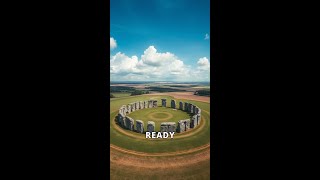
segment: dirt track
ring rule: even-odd
[[[211,159],[210,158],[210,148],[206,147],[205,147],[203,151],[200,151],[194,154],[190,154],[182,156],[173,156],[162,158],[146,156],[139,155],[137,156],[133,156],[132,154],[128,154],[120,152],[120,153],[116,150],[112,148],[110,148],[110,162],[120,165],[139,167],[146,168],[161,168],[166,167],[166,168],[170,167],[185,166],[189,166],[195,163]],[[181,161],[181,159],[187,159],[185,158],[189,157],[187,162],[186,160]],[[169,157],[170,161],[167,161]]]
[[[113,149],[129,154],[131,154],[141,156],[153,156],[151,157],[158,156],[162,156],[160,157],[167,156],[174,156],[179,155],[192,153],[203,150],[203,149],[210,148],[210,144],[206,144],[202,146],[186,150],[182,151],[175,152],[159,153],[147,153],[135,151],[124,149],[114,145],[110,144],[110,150]]]
[[[204,102],[210,103],[210,97],[202,96],[198,96],[193,94],[193,92],[168,92],[166,93],[158,93],[144,94],[147,95],[151,95],[149,96],[156,95],[166,95],[171,96],[177,99],[183,99],[199,101]]]

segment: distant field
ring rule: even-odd
[[[116,98],[120,97],[124,97],[129,96],[132,94],[130,93],[124,93],[126,92],[122,93],[120,92],[116,92],[114,93],[110,93],[113,94]]]
[[[191,88],[198,89],[210,89],[210,86],[195,86],[197,87],[193,87]]]

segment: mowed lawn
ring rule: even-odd
[[[111,112],[110,119],[110,143],[123,148],[136,151],[153,153],[158,152],[171,152],[185,150],[193,148],[204,145],[210,142],[210,114],[207,112],[210,112],[210,104],[208,103],[193,101],[186,101],[196,105],[202,109],[202,116],[205,120],[205,125],[202,130],[197,132],[190,136],[184,138],[162,139],[154,140],[137,138],[126,135],[116,130],[114,126],[118,126],[113,123],[114,119],[118,112],[118,109],[123,105],[137,101],[142,101],[152,99],[158,99],[158,106],[161,106],[161,98],[167,98],[167,107],[170,103],[172,97],[168,96],[146,96],[142,95],[140,96],[134,96],[111,99],[110,104],[111,102],[110,111]],[[141,134],[127,130],[124,130],[129,133],[132,133],[136,136],[145,137],[145,134]],[[148,110],[142,110],[136,111],[138,112],[137,116],[141,116],[145,112],[147,115]],[[134,112],[128,116],[130,116],[134,118]],[[181,117],[188,114],[182,112],[184,115],[181,114]],[[171,110],[171,107],[166,109]],[[177,102],[180,101],[176,98]],[[187,100],[181,100],[184,102]],[[148,121],[146,118],[144,121]],[[138,113],[140,111],[141,111],[141,114]],[[160,109],[160,107],[156,109]],[[141,117],[141,121],[143,118]],[[180,119],[180,117],[177,118]]]

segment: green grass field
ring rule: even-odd
[[[205,125],[201,131],[198,131],[193,134],[194,135],[183,138],[163,139],[152,139],[137,138],[129,136],[119,131],[115,128],[116,124],[114,123],[114,119],[117,114],[119,108],[123,105],[137,101],[142,101],[152,99],[158,99],[158,107],[161,103],[161,98],[167,98],[167,105],[173,98],[169,96],[148,96],[143,95],[139,96],[133,96],[111,99],[110,102],[111,103],[110,110],[111,113],[110,118],[110,143],[115,145],[129,150],[133,150],[141,152],[155,153],[180,151],[197,147],[210,143],[210,104],[202,102],[185,100],[180,101],[193,103],[202,109],[202,121],[205,120]],[[159,114],[160,118],[165,117],[165,113],[169,112],[174,115],[169,121],[177,121],[181,119],[188,118],[188,114],[179,110],[174,111],[170,108],[165,108],[159,107],[155,108],[141,110],[133,112],[129,116],[135,119],[135,121],[137,117],[145,122],[145,127],[148,120],[148,113],[157,112],[162,112],[163,115]],[[127,130],[123,130],[127,133],[131,133],[135,136],[145,137],[145,134],[141,134]],[[157,123],[156,121],[156,129],[159,129],[160,121]],[[182,134],[176,133],[174,137],[182,136]],[[180,100],[178,99],[174,99],[178,101],[177,104]]]

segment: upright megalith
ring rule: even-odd
[[[193,113],[193,109],[194,105],[193,104],[189,104],[189,112],[192,113]]]
[[[197,115],[193,115],[191,119],[190,128],[195,128],[198,124]]]
[[[130,103],[131,107],[131,112],[134,112],[136,110],[135,105],[134,103]]]
[[[196,114],[198,113],[195,113],[197,107],[196,106],[195,104],[193,107],[193,113]]]
[[[166,107],[166,99],[161,99],[162,101],[162,107]]]
[[[152,108],[153,106],[153,102],[154,101],[150,100],[148,102],[148,108]]]
[[[169,122],[167,126],[168,126],[168,132],[176,132],[176,123],[174,122]]]
[[[150,132],[154,132],[155,130],[155,123],[152,121],[148,121],[147,124],[147,131]]]
[[[158,106],[157,100],[153,100],[152,104],[153,108],[157,108]]]
[[[187,102],[183,103],[185,104],[184,107],[184,111],[188,112],[189,110],[188,111],[189,107],[189,103]]]
[[[148,108],[148,101],[144,101],[144,108]]]
[[[125,119],[125,128],[132,131],[134,130],[134,119],[133,119],[130,117],[126,116]]]
[[[139,120],[136,120],[136,126],[137,132],[142,133],[144,132],[144,125],[143,121]]]
[[[144,102],[142,101],[139,102],[140,109],[144,109]]]
[[[196,106],[195,108],[195,112],[193,113],[198,114],[199,110],[199,107]]]
[[[162,123],[161,123],[160,127],[160,131],[163,132],[175,132],[176,128],[176,123],[174,122],[164,122]]]
[[[136,110],[139,110],[140,108],[139,102],[135,102],[135,106]]]
[[[117,121],[118,123],[121,127],[125,127],[125,116],[124,115],[119,113],[117,116]]]
[[[197,124],[199,125],[201,121],[201,114],[197,114]]]
[[[182,110],[183,110],[183,102],[180,101],[179,104],[179,109]]]
[[[175,100],[171,100],[171,108],[176,109],[176,101]]]
[[[122,114],[125,115],[126,115],[127,111],[127,106],[126,105],[122,105],[121,110],[122,108]]]
[[[179,120],[178,123],[177,132],[180,132],[178,133],[183,132],[184,132],[188,130],[189,128],[190,130],[190,119],[187,119],[183,120]]]
[[[127,106],[127,113],[130,114],[131,112],[131,105],[129,103]]]

